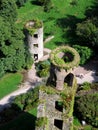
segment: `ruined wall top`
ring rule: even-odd
[[[37,31],[35,30],[43,27],[43,25],[42,21],[38,20],[39,19],[35,19],[33,20],[27,21],[27,23],[25,25],[25,29],[28,30],[29,34],[33,35],[35,31],[36,32]]]
[[[52,51],[50,55],[50,59],[52,63],[52,64],[61,69],[70,70],[68,69],[74,68],[74,67],[79,65],[80,57],[78,53],[74,48],[67,46],[62,46],[60,47],[59,47]]]

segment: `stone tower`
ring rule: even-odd
[[[50,58],[52,65],[51,63],[50,77],[49,82],[53,81],[51,82],[53,82],[54,79],[55,81],[57,91],[58,90],[63,90],[64,82],[66,77],[70,74],[71,74],[71,77],[73,76],[72,71],[74,68],[75,67],[79,65],[80,58],[78,53],[74,48],[67,46],[62,46],[58,48],[54,50],[53,50],[50,56]],[[73,78],[69,78],[71,79]]]
[[[38,60],[43,57],[43,26],[41,21],[37,20],[31,20],[33,21],[28,21],[25,26],[25,27],[27,31],[27,41],[29,46],[29,50],[32,56],[32,57],[35,61]]]

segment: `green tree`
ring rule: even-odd
[[[76,33],[81,39],[84,39],[82,40],[88,43],[92,43],[92,45],[98,45],[98,43],[96,33],[98,32],[98,28],[96,26],[93,22],[92,20],[87,20],[81,23],[79,23],[77,24]]]
[[[75,102],[75,108],[74,109],[77,114],[78,112],[78,115],[81,120],[85,120],[86,122],[91,124],[96,127],[98,127],[98,94],[85,94],[87,95],[83,95],[78,98],[77,99]]]
[[[17,8],[14,0],[0,0],[0,17],[1,15],[4,19],[6,23],[6,20],[8,22],[9,20],[9,23],[14,23],[16,21],[17,17]]]
[[[73,48],[75,48],[79,54],[80,56],[80,64],[82,65],[86,63],[87,61],[87,60],[91,59],[90,58],[93,54],[93,52],[89,47],[77,45],[73,45]]]
[[[13,71],[11,72],[21,70],[23,68],[28,68],[28,66],[30,67],[33,62],[31,62],[32,60],[30,55],[26,53],[28,50],[29,49],[25,48],[25,45],[23,40],[24,38],[23,32],[18,28],[17,28],[15,24],[12,25],[12,26],[8,23],[10,22],[6,22],[3,20],[4,19],[0,17],[0,29],[1,27],[0,32],[0,59],[2,63],[1,62],[1,66],[4,66],[1,69],[1,75],[6,71]],[[27,59],[31,60],[30,61],[29,63]]]

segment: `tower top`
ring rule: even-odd
[[[36,30],[37,29],[42,28],[43,24],[41,23],[43,22],[37,19],[33,19],[35,20],[30,20],[26,22],[25,27],[29,33],[29,34],[33,35]]]
[[[67,46],[62,46],[60,47],[59,47],[52,51],[51,56],[50,54],[50,59],[53,65],[54,65],[60,68],[68,70],[68,69],[73,68],[74,68],[74,67],[79,65],[80,57],[78,53],[74,48]]]

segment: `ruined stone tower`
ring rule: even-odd
[[[71,75],[70,79],[72,79],[74,75],[73,76],[72,71],[76,65],[77,66],[78,66],[80,59],[78,52],[73,48],[72,48],[68,46],[62,46],[58,48],[54,50],[53,50],[50,56],[50,58],[52,65],[51,63],[50,78],[50,83],[52,79],[52,83],[54,79],[55,81],[56,89],[59,90],[63,90],[64,82],[65,78],[70,74]]]
[[[35,61],[38,60],[43,57],[43,26],[41,21],[37,20],[31,20],[33,21],[28,21],[25,26],[25,27],[27,31],[27,41],[29,46],[29,50],[32,56],[32,57]]]

